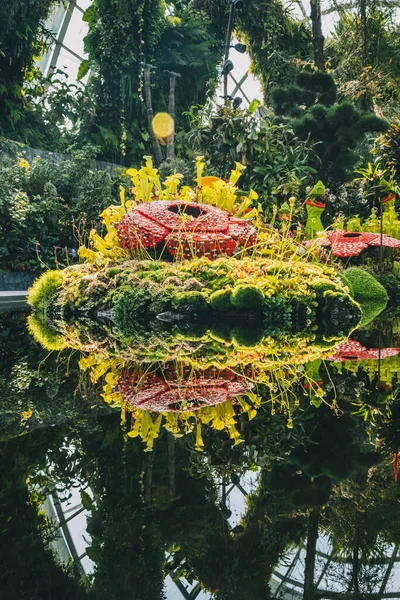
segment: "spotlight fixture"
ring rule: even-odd
[[[243,99],[239,97],[235,97],[233,100],[232,105],[234,109],[238,109],[239,107],[242,103]]]
[[[243,0],[232,0],[232,4],[234,4],[235,8],[240,10],[241,9],[244,7],[245,3],[245,1]]]
[[[222,70],[222,75],[226,75],[231,72],[234,68],[234,66],[231,60],[229,59],[227,59],[224,63]]]
[[[231,46],[231,48],[233,48],[238,52],[242,54],[246,53],[247,49],[247,48],[246,44],[241,43],[237,43]]]

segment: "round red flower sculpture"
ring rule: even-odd
[[[118,225],[118,236],[120,247],[127,249],[136,249],[140,247],[151,249],[163,243],[172,257],[187,259],[203,255],[213,258],[220,254],[231,256],[236,249],[245,249],[255,244],[257,240],[257,232],[250,224],[219,208],[199,203],[178,201],[155,201],[147,203],[140,204],[123,216]]]
[[[352,340],[348,340],[339,345],[335,353],[327,359],[337,362],[344,362],[347,360],[361,360],[376,359],[380,358],[383,359],[400,354],[400,348],[381,348],[383,349],[374,348],[368,349],[360,344],[358,341]]]
[[[133,410],[139,408],[143,410],[158,412],[169,412],[194,411],[219,404],[244,393],[251,388],[253,384],[249,383],[245,378],[228,369],[220,370],[211,368],[193,373],[192,367],[185,367],[179,370],[173,365],[164,365],[162,375],[154,372],[140,375],[129,370],[122,372],[119,381],[119,390],[128,407]]]
[[[331,247],[333,255],[342,258],[346,258],[358,255],[369,246],[381,246],[381,237],[379,233],[355,232],[348,232],[345,230],[338,230],[336,231],[330,231],[326,232],[325,236],[320,242],[321,246]],[[400,240],[383,234],[382,239],[382,245],[387,247],[400,248]]]

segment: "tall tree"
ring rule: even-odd
[[[322,26],[321,5],[320,0],[310,0],[310,17],[312,25],[312,35],[314,58],[315,65],[320,71],[325,71],[324,52],[324,37],[322,31]]]
[[[6,0],[0,4],[0,135],[18,137],[23,134],[23,127],[30,124],[24,121],[27,108],[22,89],[27,72],[32,71],[34,64],[34,57],[40,54],[45,38],[44,25],[51,9],[59,0]]]

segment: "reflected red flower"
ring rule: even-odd
[[[326,359],[337,362],[344,362],[347,360],[361,360],[376,359],[380,358],[383,359],[400,354],[400,348],[381,348],[380,350],[377,348],[372,348],[368,349],[360,344],[358,341],[352,340],[348,340],[339,345],[334,354]]]
[[[219,370],[213,367],[200,371],[193,371],[192,367],[179,368],[173,362],[163,366],[163,371],[140,374],[136,371],[127,370],[121,373],[119,381],[119,390],[124,400],[132,410],[139,408],[145,410],[160,412],[167,412],[194,411],[219,404],[246,392],[253,387],[253,383],[242,376],[229,369]]]

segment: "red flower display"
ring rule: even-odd
[[[383,359],[400,354],[400,348],[384,348],[380,349],[374,348],[368,349],[360,344],[358,341],[352,340],[348,340],[337,347],[335,354],[326,359],[338,362],[344,362],[347,360],[361,360],[376,359],[380,358]]]
[[[141,246],[147,249],[155,248],[159,243],[164,243],[171,256],[187,259],[203,255],[213,258],[220,254],[231,256],[235,250],[247,248],[255,244],[257,240],[257,232],[250,224],[219,208],[199,203],[178,201],[155,201],[148,203],[140,204],[123,216],[118,225],[118,235],[120,247],[127,249],[135,249]]]
[[[348,232],[345,230],[339,230],[337,231],[330,231],[326,232],[325,237],[320,242],[321,246],[331,247],[332,253],[336,256],[342,258],[346,258],[358,255],[369,246],[381,246],[381,237],[379,233],[353,232]],[[382,237],[382,245],[387,247],[400,248],[400,240],[384,235]]]
[[[243,377],[229,369],[219,370],[215,368],[211,368],[193,373],[192,367],[177,368],[175,364],[168,364],[163,367],[163,374],[151,372],[140,376],[135,372],[127,370],[122,373],[119,380],[119,390],[124,400],[132,410],[137,408],[158,412],[168,412],[193,411],[210,406],[216,405],[244,393],[254,385]]]

